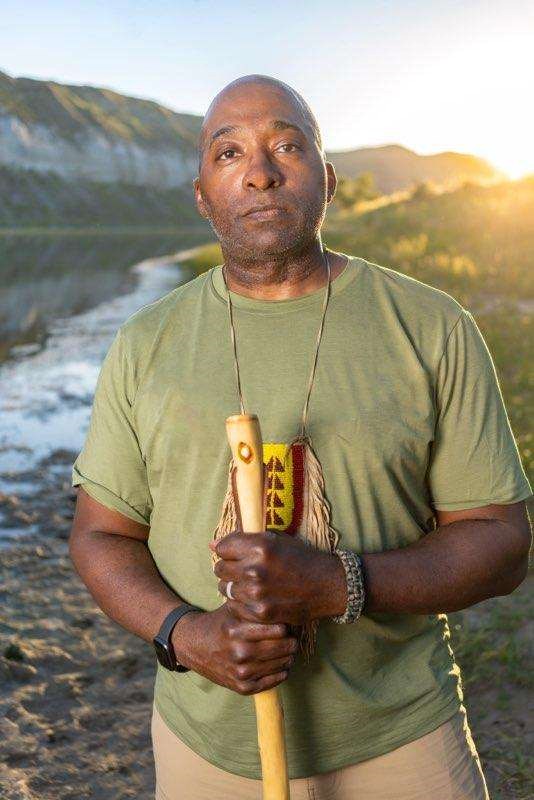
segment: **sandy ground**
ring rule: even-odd
[[[40,492],[26,498],[16,491],[0,494],[0,508],[10,528],[34,528],[29,536],[0,549],[1,614],[0,619],[0,800],[121,800],[125,798],[151,799],[154,792],[154,765],[149,732],[156,663],[151,647],[113,622],[102,613],[77,574],[68,555],[68,540],[76,495],[70,485],[70,469],[77,453],[58,449],[30,473],[16,477],[40,485]],[[532,640],[532,618],[526,611],[525,603],[532,594],[533,575],[513,595],[488,601],[464,612],[472,630],[467,639],[472,645],[470,672],[485,666],[475,684],[467,686],[465,700],[473,733],[491,791],[491,800],[526,800],[533,797],[526,760],[534,744],[528,684],[522,687],[523,673],[529,668],[521,650],[510,661],[514,642]],[[496,623],[498,641],[483,631],[489,617],[497,612],[500,616]],[[449,617],[454,639],[458,614]]]
[[[150,735],[150,722],[156,664],[155,656],[147,644],[108,619],[98,608],[74,569],[67,550],[75,497],[69,481],[69,468],[77,454],[67,451],[57,451],[27,478],[43,482],[39,495],[24,503],[15,493],[0,495],[0,505],[12,528],[37,523],[41,532],[0,550],[0,575],[2,610],[0,618],[0,679],[3,687],[0,702],[0,797],[4,800],[76,800],[83,798],[102,800],[142,799],[154,797],[154,771]],[[46,469],[51,465],[65,464],[66,473],[63,478]]]

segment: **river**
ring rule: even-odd
[[[81,448],[87,431],[95,386],[102,361],[118,328],[130,314],[195,276],[178,263],[193,250],[189,249],[145,259],[126,269],[104,271],[86,270],[78,280],[77,274],[65,276],[56,289],[57,296],[69,295],[70,308],[91,302],[91,308],[62,316],[57,312],[68,304],[60,303],[54,308],[51,276],[45,276],[46,290],[40,308],[43,324],[32,340],[11,346],[8,355],[0,365],[0,502],[0,545],[37,531],[30,512],[17,512],[17,506],[27,508],[40,503],[34,495],[42,492],[47,480],[69,482],[72,459]],[[18,314],[27,311],[40,289],[22,281],[15,291],[19,296]],[[92,300],[87,299],[87,286],[93,287]],[[8,306],[5,282],[2,304]],[[17,313],[15,301],[12,296],[13,320]],[[94,304],[95,292],[103,298]]]

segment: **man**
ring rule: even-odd
[[[152,730],[159,799],[262,798],[253,694],[279,684],[284,710],[291,797],[381,800],[488,798],[487,790],[463,705],[460,675],[450,647],[446,613],[513,591],[526,576],[531,530],[524,500],[532,494],[509,424],[491,357],[471,314],[447,293],[363,259],[328,250],[331,290],[309,409],[309,425],[323,470],[332,523],[345,549],[360,554],[365,578],[365,606],[355,624],[333,624],[348,604],[347,577],[339,556],[312,549],[288,533],[298,500],[296,474],[281,471],[279,512],[264,533],[233,532],[217,543],[218,562],[213,571],[210,546],[227,486],[228,448],[224,420],[239,411],[228,319],[227,287],[231,295],[243,392],[248,411],[257,413],[270,466],[298,428],[327,280],[319,228],[337,187],[333,165],[325,161],[318,125],[305,101],[290,86],[266,76],[253,75],[234,80],[215,97],[204,119],[199,144],[199,174],[193,183],[199,212],[209,220],[221,243],[226,274],[220,264],[136,312],[121,326],[101,368],[87,438],[73,468],[73,484],[80,486],[70,545],[72,561],[99,605],[112,619],[150,643],[159,634]],[[293,623],[318,619],[317,650],[307,665],[299,656]],[[250,214],[252,208],[277,205],[271,213]]]

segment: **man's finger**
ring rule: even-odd
[[[245,557],[248,553],[252,544],[254,544],[254,537],[261,534],[245,533],[237,531],[229,534],[218,540],[211,549],[221,558],[228,560],[239,560]]]
[[[243,579],[243,575],[242,570],[239,569],[239,565],[235,561],[227,560],[220,558],[213,567],[213,572],[216,577],[226,581],[234,580],[235,581]]]
[[[237,600],[232,600],[230,597],[226,602],[229,613],[237,619],[246,622],[253,622],[259,624],[254,614],[247,606],[247,605]]]
[[[291,632],[290,627],[285,623],[267,623],[251,622],[246,625],[245,629],[241,634],[243,639],[251,641],[258,641],[266,639],[280,639],[289,636]]]

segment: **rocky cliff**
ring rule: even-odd
[[[176,113],[152,101],[126,96],[105,88],[70,85],[22,77],[16,79],[0,71],[0,164],[45,172],[50,170],[69,180],[81,178],[97,181],[172,187],[186,183],[195,176],[197,167],[196,144],[202,118],[196,115]]]

